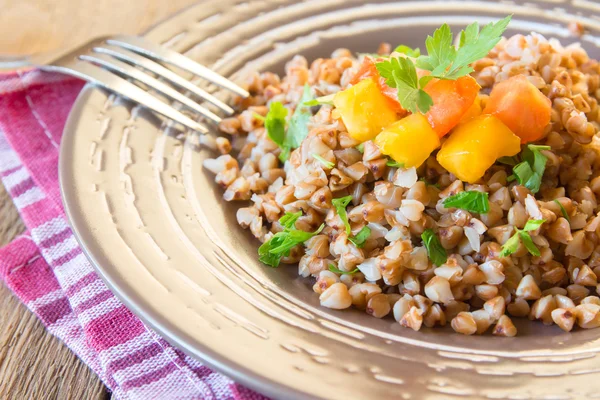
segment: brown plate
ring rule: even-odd
[[[336,311],[320,308],[308,281],[297,277],[296,267],[267,268],[257,261],[257,242],[235,224],[236,205],[225,203],[211,176],[201,168],[202,160],[212,155],[196,145],[198,137],[180,135],[156,118],[89,85],[82,92],[70,116],[63,139],[60,168],[63,197],[72,226],[88,257],[115,293],[146,322],[176,346],[247,385],[275,398],[385,399],[481,398],[498,399],[578,399],[600,397],[600,330],[585,330],[569,333],[526,320],[519,321],[519,337],[463,336],[446,329],[414,332],[389,319],[379,320],[357,311]],[[407,1],[366,3],[355,0],[323,1],[241,1],[223,0],[198,4],[147,32],[147,38],[170,46],[235,79],[254,69],[281,71],[284,61],[299,53],[310,59],[329,55],[335,48],[346,47],[358,52],[372,52],[381,41],[416,45],[444,21],[457,28],[476,20],[483,23],[514,13],[510,33],[535,31],[561,39],[565,43],[576,41],[566,24],[577,19],[588,29],[580,41],[594,57],[599,57],[600,5],[595,1],[578,0],[514,1]]]

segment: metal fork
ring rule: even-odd
[[[208,102],[229,115],[233,113],[233,109],[217,98],[161,64],[170,64],[204,79],[238,95],[247,98],[248,92],[222,76],[181,54],[139,37],[122,35],[95,39],[82,46],[72,49],[30,56],[25,65],[38,67],[47,71],[55,71],[76,76],[123,96],[191,129],[203,133],[209,132],[205,126],[195,121],[132,82],[136,81],[153,89],[174,101],[216,123],[221,121],[220,117],[201,105],[193,98],[187,97],[172,87],[188,90],[193,96]]]

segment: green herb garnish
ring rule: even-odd
[[[540,188],[542,179],[547,161],[547,157],[540,152],[543,150],[549,150],[551,146],[529,145],[522,151],[521,157],[523,161],[513,167],[513,174],[507,179],[509,182],[516,179],[519,184],[525,186],[533,193],[537,193]]]
[[[387,166],[397,168],[404,168],[404,164],[403,163],[399,163],[396,161],[392,159],[388,159],[388,160],[386,163]]]
[[[278,267],[282,257],[289,256],[291,249],[297,245],[303,243],[314,236],[320,233],[324,227],[324,223],[314,232],[306,232],[295,228],[295,223],[302,214],[302,211],[295,213],[286,213],[279,221],[284,230],[275,234],[258,248],[259,260],[265,264],[274,267]]]
[[[343,271],[339,269],[333,264],[329,264],[329,265],[328,269],[332,272],[340,274],[354,274],[358,272],[360,272],[359,271],[358,267],[351,271]]]
[[[347,205],[351,202],[353,196],[349,195],[344,197],[335,199],[332,200],[332,204],[336,210],[337,213],[344,224],[347,236],[350,236],[351,232],[351,228],[348,219],[346,209]]]
[[[279,102],[275,102],[271,103],[269,111],[264,122],[267,133],[270,139],[282,149],[279,158],[283,163],[287,160],[292,149],[299,147],[308,134],[308,121],[312,114],[309,107],[304,104],[310,102],[312,97],[309,86],[305,84],[303,94],[293,114],[287,123],[287,132],[286,129],[286,118],[288,114],[288,110]]]
[[[464,191],[448,197],[442,202],[445,208],[457,208],[477,213],[484,214],[489,213],[489,206],[488,193],[476,191]]]
[[[398,90],[398,99],[403,108],[414,113],[418,112],[426,113],[434,103],[432,99],[423,89],[432,78],[455,80],[474,71],[470,64],[486,56],[489,52],[499,41],[510,21],[513,16],[508,16],[502,20],[485,26],[480,30],[477,22],[470,25],[460,33],[460,43],[458,50],[453,44],[453,35],[448,25],[444,24],[434,32],[432,36],[428,36],[426,40],[427,55],[419,56],[416,61],[416,66],[423,70],[430,71],[430,75],[418,78],[414,62],[409,58],[395,57],[376,63],[376,67],[380,74],[386,81],[387,85]]]
[[[254,118],[255,118],[263,122],[267,121],[266,120],[266,117],[259,114],[255,112],[253,112],[253,114]],[[287,114],[287,109],[286,111],[286,116]],[[279,104],[281,104],[280,102]]]
[[[518,159],[514,156],[510,157],[502,157],[497,160],[499,163],[511,166],[514,166],[519,163]]]
[[[283,148],[285,140],[286,118],[288,114],[288,110],[279,101],[271,103],[269,111],[264,119],[265,128],[270,139],[278,145]]]
[[[371,233],[371,229],[369,227],[365,226],[354,236],[353,237],[349,237],[349,239],[357,248],[361,248],[364,247],[366,240],[370,237]]]
[[[404,45],[398,45],[394,50],[394,52],[405,54],[410,57],[416,58],[420,56],[421,54],[420,50],[421,49],[417,48],[414,49],[408,46]]]
[[[447,255],[446,251],[441,244],[437,235],[433,231],[432,229],[427,229],[422,233],[421,237],[426,248],[430,259],[436,266],[440,266],[444,264],[447,260]]]
[[[314,158],[322,164],[328,169],[332,169],[335,165],[335,163],[328,161],[321,156],[317,154],[312,154],[313,159]]]
[[[516,228],[516,233],[503,245],[499,257],[506,257],[517,251],[520,241],[525,246],[529,253],[535,256],[540,256],[540,252],[533,242],[532,238],[528,232],[538,229],[546,220],[529,220],[522,230],[517,228]]]
[[[302,104],[306,106],[328,105],[333,105],[333,99],[335,95],[336,94],[329,94],[331,95],[322,96],[315,99],[310,100],[303,103]]]
[[[380,75],[386,80],[386,84],[391,87],[397,89],[398,93],[398,100],[403,108],[413,113],[421,112],[426,113],[433,104],[432,98],[423,89],[431,78],[427,76],[420,79],[418,78],[414,62],[408,58],[396,57],[376,63],[376,67]]]
[[[364,143],[361,143],[355,147],[359,152],[364,154]]]
[[[565,208],[564,207],[558,199],[554,199],[554,201],[559,207],[564,218],[570,223],[570,218]]]

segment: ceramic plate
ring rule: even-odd
[[[63,138],[60,171],[64,201],[72,226],[89,259],[116,294],[148,324],[176,346],[244,384],[275,398],[364,399],[368,398],[407,399],[458,398],[519,399],[587,399],[600,396],[600,330],[583,330],[569,333],[526,320],[520,321],[518,338],[502,338],[487,336],[469,337],[453,333],[450,329],[413,332],[390,319],[378,320],[358,311],[336,311],[320,308],[309,281],[297,277],[297,267],[266,268],[257,261],[257,242],[235,224],[236,205],[225,203],[210,174],[201,169],[202,160],[212,155],[197,146],[197,137],[182,135],[155,117],[88,85],[81,93],[69,118]],[[299,52],[309,59],[329,55],[335,48],[346,47],[358,52],[372,52],[381,41],[418,45],[432,29],[447,21],[456,29],[476,20],[482,23],[514,13],[509,34],[534,30],[568,43],[576,40],[566,27],[570,21],[578,20],[588,28],[581,41],[593,57],[599,57],[600,7],[597,1],[576,0],[512,1],[406,1],[366,3],[357,0],[317,1],[223,1],[201,3],[151,29],[145,36],[185,53],[235,81],[252,69],[281,71],[284,62]]]

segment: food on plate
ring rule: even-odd
[[[235,100],[239,113],[219,124],[224,137],[203,136],[200,142],[222,154],[203,163],[224,190],[225,201],[241,201],[236,220],[259,240],[258,259],[270,268],[297,265],[299,275],[312,281],[322,306],[337,310],[356,308],[378,318],[387,318],[413,330],[447,325],[461,334],[517,335],[514,319],[524,317],[567,330],[600,327],[600,207],[600,158],[598,152],[600,65],[577,44],[565,46],[536,33],[503,37],[509,18],[483,26],[473,23],[455,37],[445,24],[425,40],[425,52],[402,45],[392,50],[384,44],[378,54],[354,54],[346,49],[336,50],[331,57],[314,60],[311,64],[299,54],[286,64],[284,77],[268,72],[252,74],[247,83],[251,98]]]

